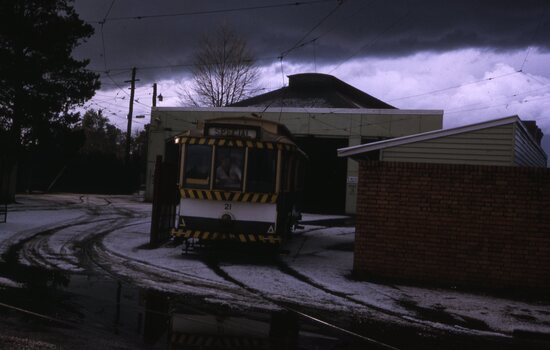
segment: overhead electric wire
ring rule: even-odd
[[[188,16],[201,15],[216,14],[236,12],[240,12],[278,8],[291,7],[296,7],[306,5],[312,5],[320,3],[333,2],[336,0],[315,0],[311,1],[301,1],[271,4],[230,8],[197,11],[193,11],[174,13],[155,14],[149,15],[128,16],[114,17],[107,19],[91,21],[87,21],[88,23],[97,24],[102,24],[109,22],[131,20],[138,20],[160,18]]]
[[[305,45],[306,44],[301,42],[308,36],[316,29],[320,26],[332,15],[338,10],[345,1],[343,0],[339,0],[336,6],[319,21],[308,31],[292,46],[288,49],[282,52],[280,56],[281,57],[283,58],[289,53],[296,49]],[[317,40],[318,38],[314,39]]]
[[[429,91],[423,93],[412,95],[397,98],[388,100],[388,102],[391,102],[406,99],[423,96],[441,92],[445,91],[459,88],[464,86],[477,84],[481,82],[489,81],[521,73],[521,71],[515,71],[509,73],[482,79],[475,81],[461,84],[440,89]]]
[[[540,96],[542,97],[538,97],[530,99],[526,99],[519,101],[511,101],[511,102],[494,105],[490,105],[477,108],[467,109],[461,109],[455,110],[448,112],[445,113],[447,114],[453,114],[461,112],[466,112],[478,110],[489,109],[497,107],[507,106],[517,104],[524,104],[536,101],[545,99],[548,100],[548,96]],[[542,119],[544,118],[540,118],[538,119]]]
[[[165,69],[185,67],[205,66],[217,63],[215,62],[200,63],[202,64],[194,63],[183,63],[175,64],[159,65],[143,66],[135,65],[132,67],[116,67],[110,68],[103,70],[91,70],[97,73],[116,75],[123,74],[123,72],[118,73],[120,71],[130,71],[135,67],[136,69],[143,70]],[[266,56],[254,59],[254,61],[271,61],[280,57],[278,56]],[[111,72],[117,71],[117,74]]]
[[[540,31],[540,29],[546,16],[548,9],[544,10],[546,11],[541,11],[541,16],[536,29],[533,35],[532,40],[536,39]],[[526,63],[532,47],[530,45],[527,50],[526,54],[519,70],[522,71]]]
[[[380,37],[409,16],[412,11],[408,8],[404,15],[398,18],[380,32],[374,39],[370,41],[365,44],[348,56],[337,65],[328,72],[329,74],[340,68],[344,63],[350,60],[366,48],[376,43]]]
[[[508,98],[517,97],[519,96],[541,91],[550,88],[550,85],[546,85],[538,89],[530,90],[522,92],[518,92],[514,94],[510,95],[505,95],[497,96],[491,100],[500,100]],[[447,109],[445,111],[446,113],[456,111],[454,110],[459,110],[470,107],[478,106],[482,106],[486,103],[482,102],[476,102],[478,103],[474,103],[465,105],[458,107]],[[509,102],[510,103],[513,101]]]
[[[107,68],[107,64],[106,53],[104,35],[104,30],[103,32],[105,22],[107,19],[113,7],[116,0],[112,0],[112,1],[101,23],[100,32],[101,36],[102,50],[102,54],[104,66],[105,70]]]

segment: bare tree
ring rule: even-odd
[[[189,85],[181,84],[178,94],[181,102],[186,105],[219,107],[229,105],[251,96],[259,90],[256,85],[259,74],[252,51],[248,47],[246,41],[227,26],[222,26],[212,35],[205,35],[194,57],[194,66],[192,72],[192,79]]]

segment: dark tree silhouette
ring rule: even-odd
[[[96,153],[111,154],[122,159],[124,155],[125,145],[125,136],[123,132],[114,125],[110,123],[108,118],[104,116],[101,110],[92,110],[87,110],[82,119],[81,127],[85,137],[84,144],[80,152],[85,154]]]
[[[256,84],[259,74],[254,55],[247,45],[246,41],[227,26],[220,26],[214,35],[205,35],[194,57],[194,66],[192,72],[192,83],[188,86],[181,86],[179,94],[181,102],[187,105],[219,107],[229,105],[252,95],[258,91]]]
[[[71,56],[73,49],[85,39],[93,34],[93,28],[81,20],[76,13],[70,0],[1,0],[0,5],[0,128],[6,144],[0,152],[4,166],[0,171],[11,174],[23,152],[28,146],[39,147],[42,138],[50,134],[52,127],[73,127],[79,120],[79,114],[70,112],[71,108],[82,103],[91,98],[100,85],[98,75],[85,69],[89,60],[78,60]]]

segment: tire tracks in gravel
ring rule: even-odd
[[[102,241],[106,236],[120,229],[136,225],[143,224],[143,221],[135,222],[129,222],[133,219],[142,219],[148,215],[137,215],[131,210],[120,207],[116,209],[122,214],[126,216],[126,222],[120,222],[115,229],[104,230],[79,242],[82,252],[79,260],[86,261],[85,265],[94,265],[115,279],[121,279],[128,283],[138,285],[145,288],[151,288],[167,292],[178,292],[198,294],[196,290],[207,288],[215,293],[219,291],[243,297],[240,290],[209,279],[165,267],[161,267],[146,261],[131,258],[108,249]],[[188,289],[195,289],[195,293],[191,290]]]
[[[44,229],[38,229],[28,233],[26,238],[11,242],[7,242],[7,251],[3,256],[8,264],[20,264],[20,260],[25,260],[32,266],[38,266],[49,270],[66,271],[72,273],[97,272],[104,273],[115,279],[148,288],[159,289],[159,283],[164,291],[176,291],[186,292],[194,287],[196,295],[199,289],[211,289],[213,296],[220,291],[234,295],[244,297],[241,290],[190,274],[150,264],[144,261],[134,260],[111,251],[103,244],[103,239],[108,235],[121,229],[136,225],[143,224],[143,219],[148,219],[147,213],[135,211],[103,197],[90,197],[91,201],[87,201],[87,196],[79,196],[81,208],[87,213],[77,219]],[[68,234],[64,230],[81,230],[62,243],[58,253],[52,249],[50,240],[58,234]],[[64,257],[62,252],[69,252],[71,256]],[[86,231],[85,225],[95,225]],[[75,266],[78,270],[71,268],[66,266]],[[104,219],[100,216],[109,216]]]
[[[396,323],[413,325],[422,329],[427,327],[425,322],[420,319],[373,305],[354,298],[344,292],[334,290],[316,281],[294,269],[277,257],[274,263],[274,267],[280,272],[312,287],[334,297],[342,299],[349,303],[351,303],[382,315]],[[211,256],[204,261],[210,269],[216,274],[225,280],[248,292],[253,296],[269,302],[276,306],[285,309],[300,308],[304,306],[298,303],[279,300],[270,296],[262,291],[251,286],[233,276],[221,267],[219,259]],[[471,331],[485,331],[485,329],[471,328],[462,325],[449,323],[445,325],[451,327],[458,325]],[[316,228],[306,231],[305,233],[322,229],[324,228]],[[438,327],[430,326],[428,328],[438,329]],[[313,310],[318,307],[312,306]],[[298,248],[301,250],[303,245]]]
[[[17,263],[19,254],[26,244],[34,240],[38,240],[40,241],[62,230],[72,227],[94,223],[93,217],[89,215],[83,215],[74,222],[74,220],[60,224],[48,227],[47,229],[40,229],[40,228],[30,231],[31,233],[23,234],[27,237],[20,239],[9,239],[4,242],[4,246],[8,247],[7,250],[2,256],[5,262],[10,263]]]
[[[18,255],[20,262],[26,260],[31,264],[41,266],[53,270],[72,270],[66,266],[62,267],[59,263],[57,264],[53,261],[59,261],[59,262],[74,266],[80,269],[84,268],[79,260],[75,261],[74,255],[69,254],[74,250],[69,249],[67,245],[73,245],[77,246],[77,242],[85,237],[79,236],[71,238],[62,245],[60,251],[56,252],[50,245],[50,240],[55,236],[69,229],[74,230],[82,226],[93,225],[99,224],[99,229],[109,226],[117,219],[111,218],[101,219],[76,223],[52,230],[43,231],[23,241],[21,245],[18,245]],[[95,234],[92,232],[87,235]],[[62,254],[67,251],[68,254]],[[94,231],[98,229],[96,226]]]

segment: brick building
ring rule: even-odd
[[[429,132],[337,150],[340,156],[352,157],[360,162],[354,266],[354,273],[361,278],[376,278],[478,288],[550,291],[550,169],[546,169],[547,157],[540,145],[542,134],[537,127],[514,116],[458,128]]]

